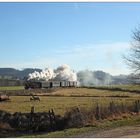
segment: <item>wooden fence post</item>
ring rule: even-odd
[[[34,107],[32,105],[31,110],[31,114],[35,113],[34,112]]]
[[[29,122],[29,131],[33,131],[34,121],[34,107],[32,105],[31,109]]]
[[[99,105],[97,104],[95,112],[95,118],[98,120],[102,119],[101,118],[101,114]]]
[[[109,107],[110,113],[114,113],[115,111],[115,105],[113,101],[111,103],[110,101]]]
[[[53,125],[52,118],[52,114],[50,110],[49,110],[48,114],[49,114],[50,123],[51,131],[53,129]]]
[[[53,118],[54,123],[55,121],[56,117],[55,119],[55,114],[53,109],[51,109],[51,113]]]
[[[140,107],[140,100],[136,100],[134,103],[134,112],[139,113]]]

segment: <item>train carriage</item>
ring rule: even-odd
[[[25,84],[25,89],[29,89],[29,88],[33,89],[38,88],[48,88],[63,87],[76,87],[77,86],[77,82],[73,81],[36,81],[28,80],[30,81],[26,81]]]

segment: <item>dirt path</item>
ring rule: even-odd
[[[107,130],[93,131],[94,132],[90,131],[92,132],[83,133],[78,135],[72,136],[72,138],[140,138],[140,125],[136,125],[132,126],[124,126],[120,127]]]

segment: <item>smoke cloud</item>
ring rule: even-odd
[[[52,68],[47,68],[43,70],[40,72],[35,71],[35,72],[29,74],[29,76],[28,80],[33,80],[31,79],[38,80],[46,80],[44,81],[53,80],[60,80],[73,81],[77,81],[77,74],[72,70],[71,70],[70,66],[69,66],[65,64],[60,66],[55,70],[51,69]]]
[[[112,83],[112,76],[109,74],[102,71],[95,71],[85,70],[83,71],[79,71],[77,74],[77,78],[80,84],[80,86],[91,86],[108,85]]]
[[[64,65],[59,66],[55,69],[47,68],[43,70],[40,72],[34,71],[34,72],[29,74],[28,80],[35,80],[39,81],[42,80],[46,81],[50,80],[59,81],[65,80],[66,81],[74,81],[78,82],[78,86],[97,86],[106,85],[115,84],[128,83],[127,76],[123,75],[125,76],[119,75],[121,76],[113,76],[108,73],[102,72],[104,71],[96,71],[86,70],[80,71],[77,73],[72,70],[69,65],[64,64]]]

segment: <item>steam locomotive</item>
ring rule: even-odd
[[[42,88],[46,88],[61,87],[76,87],[77,85],[77,81],[37,81],[29,80],[25,82],[25,89],[29,89]]]

